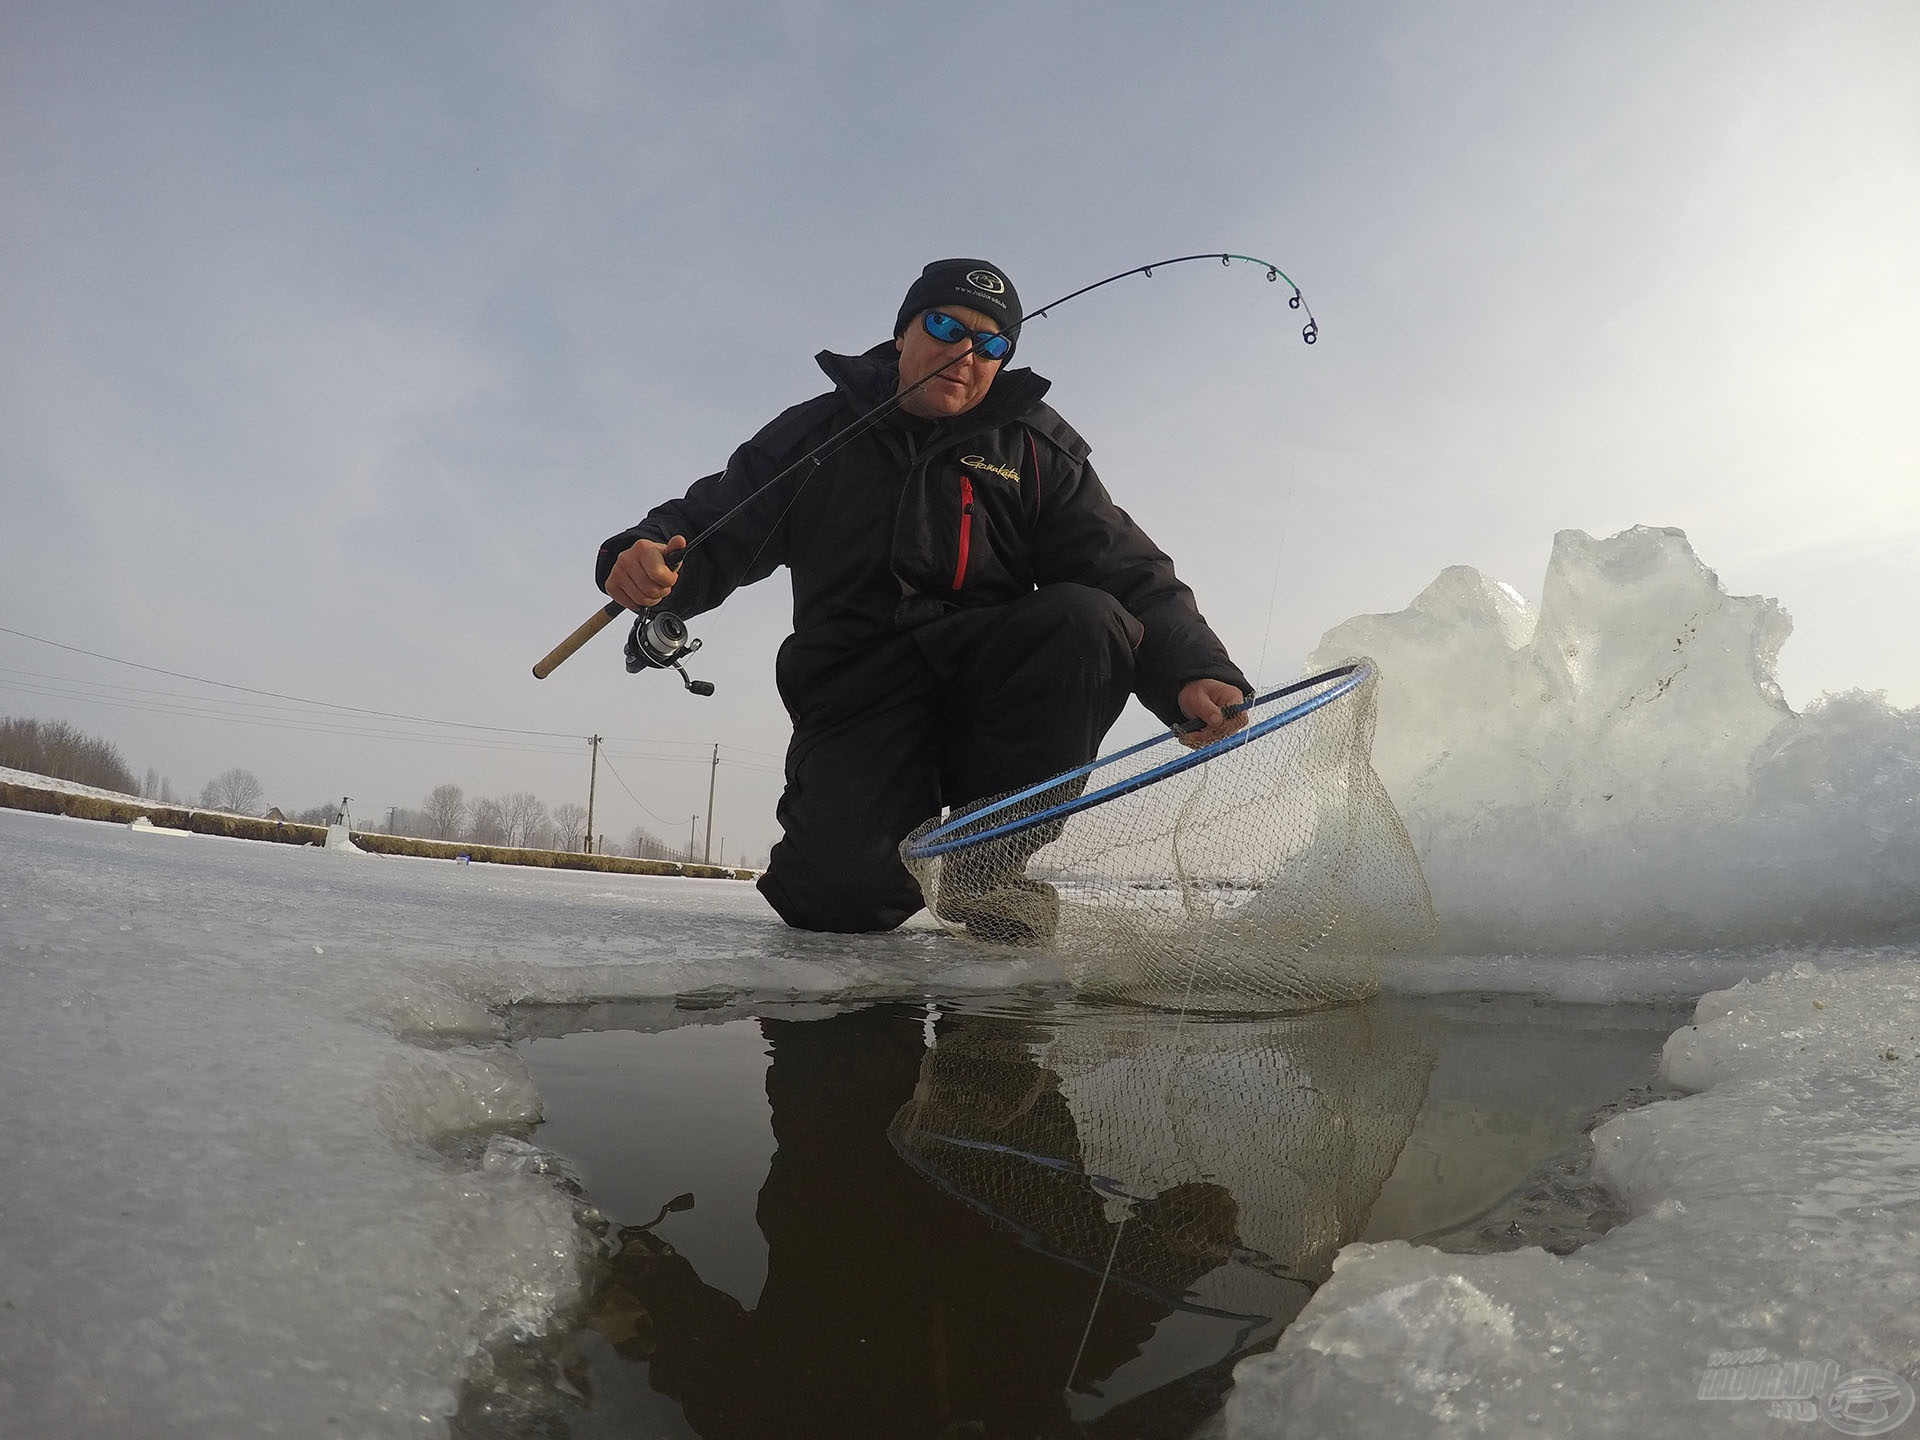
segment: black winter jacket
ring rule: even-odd
[[[1043,399],[1051,383],[1026,368],[1000,373],[984,400],[964,414],[934,423],[896,412],[818,464],[802,467],[688,556],[669,603],[684,618],[715,608],[737,587],[763,579],[783,563],[793,572],[793,633],[782,646],[776,672],[783,698],[797,718],[810,691],[832,686],[851,658],[902,631],[934,638],[945,615],[1003,603],[1047,583],[1076,582],[1110,592],[1136,620],[1136,694],[1169,725],[1180,721],[1177,692],[1195,678],[1217,678],[1252,693],[1166,556],[1112,500],[1088,462],[1088,444]],[[664,542],[676,534],[691,538],[802,455],[890,396],[897,385],[897,354],[890,340],[855,358],[824,352],[816,358],[836,389],[787,410],[734,452],[725,470],[700,481],[600,547],[595,581],[603,588],[615,559],[639,537]],[[926,644],[936,667],[938,644]]]

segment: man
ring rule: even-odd
[[[859,356],[817,356],[834,389],[785,412],[734,453],[727,467],[602,545],[595,578],[611,598],[636,611],[668,599],[684,618],[716,607],[735,589],[789,566],[794,594],[794,630],[780,648],[775,678],[794,725],[778,816],[784,831],[759,888],[783,919],[797,928],[846,932],[892,930],[922,906],[919,888],[896,854],[900,840],[938,811],[1033,783],[1091,760],[1130,692],[1167,723],[1202,722],[1190,744],[1218,738],[1244,722],[1222,712],[1251,691],[1164,555],[1110,498],[1088,462],[1089,446],[1043,399],[1050,383],[1026,369],[1006,370],[1023,316],[1017,291],[998,268],[975,258],[930,263],[900,305],[892,339]],[[710,536],[707,528],[794,462],[893,396],[899,408],[815,465],[803,465]],[[678,554],[694,536],[705,536],[677,569]],[[1039,924],[1005,939],[1042,939]],[[942,900],[947,919],[970,918]]]

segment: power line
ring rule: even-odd
[[[5,626],[0,626],[0,632],[71,653],[195,683],[326,709],[337,710],[373,717],[455,728],[568,740],[585,738],[566,732],[550,732],[445,720],[353,706],[250,687],[174,671],[72,646]]]
[[[676,820],[670,821],[659,816],[642,802],[638,798],[624,780],[608,758],[604,746],[601,750],[601,758],[606,761],[610,772],[636,806],[662,826],[677,826],[680,822]]]
[[[707,765],[710,758],[706,755],[666,755],[624,749],[618,752],[620,758],[632,760],[644,760],[658,764],[689,765]],[[734,769],[772,775],[784,775],[784,768],[729,758],[725,753],[729,747],[721,745],[721,763]],[[603,755],[608,752],[609,747],[603,738],[601,749]]]
[[[484,736],[450,736],[361,728],[346,724],[327,724],[319,721],[260,715],[238,715],[217,709],[153,703],[36,684],[0,681],[0,689],[117,709],[276,730],[367,739],[429,744],[445,747],[521,754],[550,755],[572,753],[564,747],[513,743]]]
[[[712,741],[682,741],[656,737],[647,739],[619,736],[603,736],[603,742],[634,745],[657,744],[693,747],[701,752],[700,759],[704,762]],[[785,754],[758,750],[721,741],[721,751],[760,758],[774,762],[775,766],[784,768]],[[740,764],[749,763],[744,761],[730,762]]]
[[[295,705],[212,697],[0,667],[0,686],[21,691],[160,713],[273,725],[324,727],[332,732],[387,738],[412,738],[407,732],[375,719],[362,720],[348,714],[310,713]],[[512,744],[479,737],[434,737],[443,743]]]
[[[77,647],[2,625],[0,632],[73,654],[171,678],[279,702],[226,701],[214,709],[212,697],[0,667],[0,687],[17,692],[148,713],[299,732],[536,755],[571,754],[568,747],[506,743],[482,738],[493,735],[577,743],[586,737],[573,734],[441,719],[307,698],[176,671]],[[652,749],[622,750],[623,758],[682,764],[708,764],[711,742],[612,736],[605,741],[630,746],[686,747],[687,755]],[[723,763],[760,773],[784,774],[782,756],[741,746],[721,744]],[[418,735],[376,725],[357,725],[348,717],[475,732],[474,736]],[[291,705],[323,712],[318,716],[298,714]]]

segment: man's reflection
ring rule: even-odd
[[[1193,1298],[1201,1279],[1245,1270],[1258,1284],[1229,1284],[1220,1294],[1244,1304],[1247,1331],[1291,1317],[1307,1290],[1281,1263],[1248,1272],[1241,1205],[1227,1187],[1201,1173],[1172,1174],[1161,1156],[1131,1178],[1086,1173],[1082,1127],[1055,1071],[1034,1058],[1058,1038],[1053,1027],[985,1017],[946,1016],[933,1050],[924,1045],[919,1014],[883,1007],[814,1022],[761,1021],[771,1054],[766,1081],[776,1148],[756,1213],[769,1249],[766,1282],[753,1310],[702,1282],[686,1260],[647,1230],[627,1229],[597,1326],[627,1355],[648,1361],[653,1388],[676,1399],[702,1437],[1051,1437],[1088,1433],[1070,1419],[1067,1386],[1096,1391],[1176,1308],[1224,1313]],[[1363,1165],[1374,1192],[1393,1163]],[[1109,1141],[1100,1156],[1109,1171],[1120,1168]],[[1258,1138],[1240,1132],[1235,1143],[1259,1149]]]

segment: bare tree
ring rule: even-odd
[[[500,798],[500,804],[507,831],[509,845],[523,847],[529,845],[536,833],[547,821],[546,805],[530,792],[514,792]]]
[[[467,835],[473,843],[488,845],[505,845],[508,841],[509,833],[501,803],[491,798],[481,797],[472,802]]]
[[[578,851],[585,828],[586,813],[583,807],[569,802],[555,807],[552,813],[552,818],[560,848],[567,851]]]
[[[421,812],[428,832],[432,837],[447,840],[459,834],[467,818],[467,808],[461,787],[451,784],[443,784],[434,788],[427,797]]]
[[[636,858],[684,859],[684,851],[663,841],[643,827],[637,826],[629,833],[626,844],[627,852]]]
[[[224,772],[207,783],[202,792],[201,803],[203,807],[240,814],[254,815],[265,792],[261,781],[249,771],[236,767]]]

